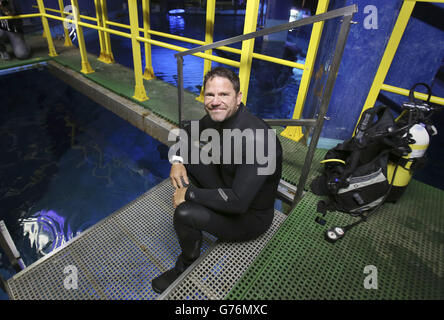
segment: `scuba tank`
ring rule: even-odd
[[[411,150],[409,154],[403,157],[405,165],[400,165],[395,176],[394,177],[392,189],[386,200],[389,202],[396,202],[401,197],[408,185],[412,177],[413,173],[412,164],[416,161],[425,161],[425,153],[428,147],[430,139],[428,132],[422,124],[415,124],[410,128],[409,132],[412,142],[409,146]],[[390,161],[389,162],[387,168],[387,177],[390,182],[392,178],[396,164]]]
[[[401,196],[411,180],[413,172],[421,167],[425,162],[427,149],[431,136],[437,133],[436,129],[429,120],[436,111],[441,111],[439,107],[430,106],[428,103],[431,97],[431,88],[425,84],[419,83],[413,86],[409,93],[409,101],[402,105],[402,113],[397,119],[393,118],[387,106],[381,106],[370,108],[364,112],[352,138],[343,142],[327,152],[324,161],[325,165],[323,174],[312,181],[311,188],[314,194],[329,197],[318,202],[317,210],[323,217],[316,216],[315,221],[323,226],[327,222],[324,218],[328,211],[342,211],[360,219],[345,226],[334,226],[327,230],[324,234],[326,240],[331,243],[343,238],[349,230],[366,221],[387,201],[396,202]],[[416,101],[414,97],[414,88],[419,85],[424,85],[428,90],[428,98],[426,102]]]
[[[411,89],[409,93],[409,102],[402,104],[403,111],[399,117],[395,120],[399,126],[405,126],[410,127],[408,131],[405,135],[408,135],[410,140],[409,146],[411,151],[406,155],[402,157],[395,175],[393,175],[396,165],[393,161],[389,161],[387,168],[387,178],[391,181],[393,177],[393,186],[386,200],[389,202],[396,202],[402,196],[410,181],[415,170],[421,168],[426,163],[426,151],[430,142],[430,136],[437,134],[436,129],[428,120],[433,109],[429,104],[431,93],[431,89],[427,84],[421,83],[417,83]],[[426,87],[428,91],[428,98],[426,102],[419,102],[414,99],[414,90],[418,85],[422,85]]]

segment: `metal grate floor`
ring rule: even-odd
[[[140,197],[87,230],[83,233],[60,248],[36,262],[7,281],[10,299],[37,299],[41,300],[60,299],[112,299],[151,300],[159,296],[151,289],[151,280],[163,272],[173,267],[180,250],[176,235],[173,227],[172,218],[174,210],[171,204],[173,188],[167,179]],[[74,265],[77,269],[77,288],[66,289],[64,282],[71,273],[64,273],[65,268]],[[217,239],[208,234],[204,234],[202,253]]]
[[[286,217],[282,212],[275,211],[274,219],[270,228],[261,236],[253,241],[241,242],[237,243],[231,242],[216,242],[215,246],[204,255],[180,278],[167,289],[165,293],[158,297],[158,299],[173,300],[217,300],[224,299],[250,265],[260,253],[282,224]]]
[[[326,218],[328,227],[317,224],[314,220],[316,216],[316,204],[321,199],[308,191],[289,216],[273,238],[227,296],[227,299],[289,299],[293,300],[332,299],[346,300],[351,299],[437,299],[442,300],[444,296],[444,211],[444,192],[417,181],[412,180],[403,197],[395,204],[387,203],[366,222],[359,225],[348,232],[344,238],[332,244],[324,240],[324,231],[329,227],[346,225],[357,220],[344,213],[336,212],[329,213]],[[375,266],[377,271],[377,289],[367,289],[364,284],[369,273],[364,272],[367,266]]]

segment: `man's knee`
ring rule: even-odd
[[[186,225],[193,228],[198,229],[203,227],[209,221],[209,216],[205,208],[191,201],[185,201],[179,205],[176,209],[174,213],[174,224]]]
[[[174,216],[174,223],[186,224],[187,225],[192,224],[193,214],[193,205],[188,201],[186,201],[182,203],[175,209]]]

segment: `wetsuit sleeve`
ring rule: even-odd
[[[241,165],[237,168],[235,178],[233,182],[232,188],[204,189],[193,186],[189,187],[186,193],[186,199],[200,204],[208,208],[225,213],[240,214],[246,213],[256,195],[265,182],[268,176],[264,175],[258,175],[258,166],[250,164],[252,165]]]

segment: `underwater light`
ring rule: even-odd
[[[171,11],[170,9],[168,13],[173,15],[176,14],[180,14],[185,12],[185,10],[183,9],[172,9]]]

